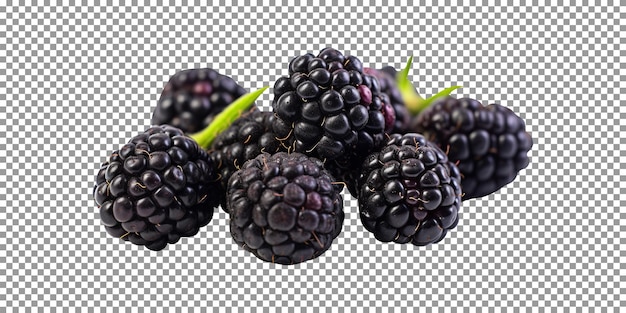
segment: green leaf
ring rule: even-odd
[[[424,100],[423,101],[421,105],[422,108],[421,108],[420,112],[424,109],[428,107],[437,99],[441,97],[449,96],[453,91],[457,89],[462,88],[462,86],[452,86],[440,91],[436,94]]]
[[[397,84],[400,92],[402,96],[404,102],[409,111],[412,113],[418,110],[420,105],[424,100],[417,92],[412,82],[408,78],[409,71],[412,65],[413,57],[412,55],[408,60],[403,70],[401,70],[397,77]]]
[[[232,103],[214,118],[213,122],[203,130],[189,136],[197,142],[199,146],[204,149],[208,149],[218,134],[219,134],[231,125],[241,114],[249,109],[253,105],[256,100],[269,86],[266,86],[256,91],[243,95]]]
[[[406,107],[413,116],[418,114],[432,104],[438,98],[450,95],[454,91],[462,86],[453,86],[445,89],[430,97],[425,99],[417,92],[413,83],[408,78],[409,71],[412,65],[413,57],[412,55],[408,60],[406,65],[402,71],[401,70],[397,77],[397,84]]]

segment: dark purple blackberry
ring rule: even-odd
[[[228,181],[233,173],[241,168],[245,162],[256,157],[264,152],[273,154],[280,151],[286,151],[286,148],[282,146],[273,132],[271,127],[275,119],[273,112],[265,112],[259,111],[255,106],[255,109],[237,119],[231,126],[218,135],[213,143],[212,148],[209,154],[218,170],[222,190],[221,205],[223,210],[227,211],[226,202],[226,189]]]
[[[394,81],[397,80],[398,74],[398,72],[395,67],[391,66],[385,66],[378,71],[380,71],[386,74],[391,77]]]
[[[437,242],[443,239],[448,231],[457,225],[461,199],[460,174],[456,166],[449,162],[444,152],[420,134],[409,133],[404,135],[392,134],[387,144],[381,151],[370,154],[364,163],[359,180],[359,209],[361,220],[365,228],[374,234],[377,239],[384,242],[410,243],[422,246]]]
[[[201,226],[206,225],[211,219],[218,200],[216,193],[216,174],[207,152],[201,149],[194,140],[184,135],[182,130],[166,125],[152,127],[134,137],[118,150],[113,152],[99,170],[93,194],[98,207],[102,223],[109,234],[138,245],[143,245],[152,250],[161,250],[169,243],[175,243],[182,237],[194,236]]]
[[[289,64],[289,76],[279,78],[275,83],[274,90],[273,110],[277,117],[273,130],[286,147],[292,147],[291,151],[298,152],[321,159],[336,178],[347,168],[359,163],[367,154],[381,146],[385,140],[385,131],[390,131],[394,124],[394,112],[390,103],[385,103],[378,79],[363,72],[363,66],[360,60],[353,56],[345,56],[340,52],[331,48],[325,48],[316,56],[310,53],[296,57]]]
[[[364,68],[364,72],[377,78],[380,85],[380,89],[384,99],[383,102],[392,104],[395,116],[395,122],[393,127],[390,132],[395,133],[404,134],[409,130],[411,121],[411,116],[403,100],[402,95],[399,89],[395,78],[397,74],[395,68],[389,66],[379,70],[368,68]]]
[[[329,248],[333,241],[339,234],[342,228],[344,216],[341,192],[342,186],[334,183],[332,176],[324,168],[322,162],[299,153],[290,153],[280,152],[272,155],[264,153],[245,163],[240,170],[234,173],[229,180],[227,202],[230,214],[230,228],[233,239],[245,249],[251,252],[264,261],[283,264],[295,264],[316,258]]]
[[[245,94],[246,90],[231,78],[209,68],[183,70],[172,76],[164,88],[152,117],[152,125],[167,124],[179,128],[189,134],[197,132],[207,127],[218,113],[235,100]]]
[[[456,162],[462,175],[463,199],[477,198],[491,194],[515,179],[519,171],[527,167],[529,163],[529,159],[527,155],[533,145],[531,135],[525,131],[525,122],[511,110],[498,104],[491,104],[485,107],[477,100],[466,98],[456,99],[449,96],[436,102],[421,113],[414,121],[413,129],[438,145],[447,153],[450,161]]]

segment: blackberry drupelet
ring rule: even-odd
[[[347,56],[332,48],[325,48],[316,56],[310,53],[295,57],[289,64],[289,76],[281,77],[275,82],[274,91],[273,110],[277,117],[273,129],[276,134],[291,151],[299,152],[322,160],[334,176],[339,179],[344,170],[361,162],[366,155],[384,144],[386,131],[391,131],[395,121],[394,110],[390,103],[385,103],[378,79],[363,72],[363,66],[360,60],[353,56]]]
[[[246,90],[231,78],[209,68],[183,70],[172,76],[164,88],[152,117],[152,125],[167,124],[181,129],[186,133],[195,133],[207,127],[218,113],[235,100],[245,94]]]
[[[208,224],[219,199],[216,195],[216,174],[207,152],[200,148],[194,140],[184,135],[182,130],[166,125],[152,127],[134,137],[118,150],[113,152],[99,170],[93,194],[98,207],[102,223],[109,234],[138,245],[143,245],[152,250],[161,250],[169,243],[175,243],[182,237],[194,236],[201,226]]]
[[[339,234],[342,228],[344,216],[341,192],[342,186],[334,183],[332,176],[324,168],[322,162],[299,153],[290,153],[280,152],[272,155],[264,153],[245,163],[242,168],[231,176],[228,186],[227,204],[229,209],[231,234],[235,242],[265,261],[283,264],[295,264],[316,258],[329,248],[333,241]]]
[[[393,127],[390,132],[393,133],[398,133],[402,134],[407,132],[410,128],[411,116],[404,102],[396,81],[397,74],[395,68],[387,66],[379,70],[370,68],[364,68],[364,73],[371,75],[377,78],[379,82],[381,93],[385,96],[383,102],[391,104],[394,110],[395,116],[395,122]]]
[[[448,230],[455,228],[458,222],[458,212],[460,208],[461,200],[460,174],[456,166],[449,162],[444,152],[420,134],[410,133],[404,135],[392,134],[387,144],[381,151],[370,154],[364,163],[359,180],[359,210],[362,223],[367,230],[373,233],[378,240],[385,242],[410,243],[421,246],[437,242],[444,238]]]
[[[498,190],[515,179],[519,171],[527,167],[529,163],[529,159],[527,155],[533,145],[531,135],[525,131],[525,122],[511,110],[499,104],[492,104],[484,106],[477,100],[466,98],[457,99],[452,97],[445,97],[436,102],[421,113],[414,121],[413,129],[421,133],[447,152],[449,159],[453,162],[457,162],[462,176],[463,199],[477,198],[488,195]]]
[[[221,189],[221,208],[227,212],[226,201],[226,188],[230,177],[236,171],[247,161],[256,157],[264,152],[272,154],[277,152],[286,150],[280,143],[272,130],[272,126],[275,118],[273,112],[264,112],[260,111],[255,107],[253,110],[243,115],[216,137],[209,154],[218,171]]]

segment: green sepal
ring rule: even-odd
[[[409,71],[412,65],[413,57],[412,55],[408,60],[406,66],[398,73],[397,78],[397,84],[405,105],[412,114],[416,114],[414,112],[418,111],[420,104],[425,100],[417,92],[412,82],[408,78]]]
[[[437,99],[441,97],[450,95],[455,90],[462,87],[460,86],[454,86],[447,88],[428,98],[424,99],[416,90],[414,85],[408,78],[409,71],[412,65],[413,57],[412,55],[408,60],[406,65],[402,71],[400,71],[397,77],[397,84],[406,107],[412,115],[416,115],[432,104]]]
[[[436,94],[426,99],[424,99],[420,106],[421,108],[418,112],[418,113],[427,108],[437,99],[441,97],[449,96],[453,91],[457,89],[462,88],[462,86],[452,86],[440,91]]]
[[[210,148],[215,138],[223,131],[227,128],[244,112],[250,109],[256,100],[263,92],[269,88],[269,85],[258,90],[243,95],[228,106],[220,113],[215,117],[211,124],[201,131],[197,133],[188,135],[197,142],[200,147],[206,150]]]

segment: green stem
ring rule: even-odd
[[[417,92],[412,82],[408,78],[409,71],[412,65],[413,57],[412,55],[408,60],[406,66],[400,72],[397,77],[397,84],[401,94],[406,106],[411,114],[416,114],[420,108],[420,104],[425,100]]]
[[[203,130],[189,136],[197,142],[199,146],[205,149],[209,149],[213,141],[217,136],[219,134],[231,125],[243,112],[247,110],[253,105],[255,101],[269,86],[266,86],[256,91],[243,95],[232,103],[216,116],[210,125]]]
[[[463,87],[461,86],[452,86],[440,91],[436,94],[428,98],[423,100],[420,111],[417,112],[419,112],[428,107],[438,98],[447,96],[455,90]]]
[[[407,62],[406,67],[397,75],[397,83],[404,102],[409,111],[413,116],[418,114],[429,106],[437,99],[444,96],[447,96],[455,90],[462,87],[460,86],[454,86],[447,88],[428,98],[424,99],[416,90],[412,82],[408,78],[408,74],[412,65],[413,57],[412,55]]]

